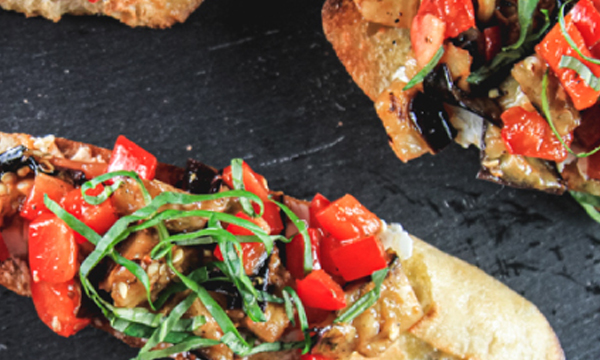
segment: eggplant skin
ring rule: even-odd
[[[431,96],[425,93],[417,92],[410,102],[409,107],[409,116],[433,152],[437,153],[452,143],[457,134],[450,122],[448,114],[445,109],[442,102]]]

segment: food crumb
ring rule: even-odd
[[[339,121],[337,125],[338,127],[342,127],[343,126],[343,122],[341,121]]]
[[[187,151],[191,151],[192,149],[192,145],[187,145],[186,148]]]
[[[26,104],[28,104],[28,100],[26,99],[25,99],[22,101]]]

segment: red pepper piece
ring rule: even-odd
[[[303,279],[301,280],[296,280],[298,295],[304,305],[314,308],[326,310],[336,310],[343,309],[346,305],[345,295],[341,287],[323,270],[315,270]]]
[[[91,205],[84,200],[80,189],[74,189],[65,195],[61,202],[63,208],[88,226],[100,235],[104,235],[118,219],[115,208],[111,200],[108,199],[99,205]],[[105,189],[100,183],[96,188],[87,190],[86,194],[90,196],[97,196]],[[86,238],[75,232],[77,243],[81,244],[87,242]]]
[[[31,291],[34,304],[39,317],[46,325],[59,335],[66,337],[73,335],[84,328],[89,324],[90,320],[88,319],[77,318],[81,300],[81,292],[79,284],[73,280],[59,283],[51,283],[42,281],[31,283]]]
[[[431,13],[420,14],[420,12],[413,20],[410,34],[411,42],[419,68],[423,68],[428,63],[429,63],[439,49],[443,44],[445,37],[446,23],[436,15]]]
[[[475,26],[475,12],[472,0],[437,0],[438,4],[438,13],[442,19],[446,22],[445,38],[452,38],[456,37],[461,33]]]
[[[301,355],[300,360],[332,360],[329,358],[321,355],[303,354],[305,355]]]
[[[1,263],[6,260],[11,256],[9,251],[5,243],[1,234],[0,232],[0,263]]]
[[[567,158],[568,153],[554,134],[545,119],[536,111],[528,111],[520,107],[514,107],[507,110],[501,115],[504,125],[502,129],[502,138],[510,154],[514,154],[540,158],[555,161],[562,161]],[[569,145],[572,140],[572,135],[569,134],[562,139]]]
[[[576,71],[565,68],[560,68],[559,64],[563,56],[570,56],[576,58],[584,63],[595,76],[600,76],[600,66],[583,60],[571,47],[562,34],[559,24],[558,23],[534,49],[549,65],[558,78],[573,102],[576,109],[581,110],[585,109],[595,104],[600,94],[600,91],[596,91],[590,87],[585,82]],[[582,53],[587,56],[592,56],[591,52],[589,51],[582,35],[568,15],[565,19],[566,27],[568,33]]]
[[[110,172],[122,170],[134,171],[143,179],[150,180],[154,179],[157,165],[158,163],[156,157],[122,135],[117,138],[107,170],[107,172]]]
[[[43,213],[51,213],[44,204],[44,194],[47,194],[49,198],[57,202],[59,202],[65,194],[73,188],[71,185],[55,177],[41,173],[35,176],[33,188],[27,197],[21,208],[20,214],[24,219],[33,220]]]
[[[595,48],[600,42],[600,27],[597,26],[600,24],[600,13],[596,8],[594,4],[591,0],[580,0],[570,11],[566,18],[573,22],[581,34],[588,49]]]
[[[242,162],[242,174],[245,190],[250,192],[258,196],[263,201],[265,209],[262,218],[266,221],[270,228],[270,235],[280,234],[284,227],[281,219],[280,210],[278,206],[269,200],[269,190],[266,184],[264,177],[254,172],[246,162]],[[231,167],[230,165],[223,170],[222,179],[228,187],[233,188],[233,181]],[[253,204],[253,208],[257,213],[259,211],[259,207],[255,204]]]
[[[387,257],[380,240],[375,236],[370,236],[364,238],[343,242],[336,248],[332,251],[331,256],[334,263],[339,270],[344,280],[349,281],[355,280],[370,275],[374,272],[382,269],[387,266]]]
[[[299,234],[294,237],[290,243],[286,244],[286,266],[288,270],[294,278],[299,279],[304,278],[304,240],[303,235]],[[320,248],[321,234],[319,229],[309,228],[308,233],[310,237],[313,262],[313,270],[321,269],[320,256]]]
[[[484,29],[485,49],[486,61],[491,61],[500,51],[502,46],[501,41],[501,35],[499,26],[495,26]]]
[[[29,224],[29,234],[28,238],[29,254],[29,262],[32,273],[33,282],[43,281],[54,283],[60,283],[73,279],[77,271],[78,266],[77,261],[78,249],[73,230],[68,227],[62,220],[53,214],[43,214]]]
[[[341,274],[339,270],[336,266],[333,260],[332,255],[333,252],[340,244],[339,240],[336,239],[329,235],[327,235],[321,238],[320,253],[321,265],[324,270],[329,274],[337,277],[341,277]]]
[[[326,197],[319,193],[317,193],[312,200],[309,206],[309,220],[311,228],[315,228],[322,229],[320,224],[316,217],[316,214],[329,206],[332,203]]]
[[[333,202],[326,208],[316,214],[316,218],[324,229],[338,240],[344,240],[355,239],[371,235],[377,233],[381,225],[380,219],[374,214],[367,209],[355,198],[348,194],[343,197]]]
[[[246,162],[242,162],[242,173],[245,190],[250,192],[260,197],[264,201],[268,200],[269,191],[264,178],[260,175],[254,172]],[[232,175],[231,166],[227,166],[223,171],[222,177],[227,186],[233,189],[233,180]]]
[[[241,243],[242,253],[242,260],[244,264],[244,268],[247,274],[253,273],[255,267],[264,255],[265,251],[266,251],[263,243]],[[236,215],[236,217],[251,221],[262,228],[269,233],[270,229],[266,221],[261,218],[251,218],[243,212],[239,211]],[[254,233],[243,227],[233,224],[228,224],[227,231],[235,235],[241,235],[243,236],[254,235]],[[217,245],[214,252],[214,256],[220,261],[223,261],[223,256],[219,246]]]

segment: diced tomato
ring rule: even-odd
[[[328,310],[318,309],[314,308],[304,305],[304,307],[308,322],[309,322],[309,326],[313,327],[312,326],[320,324],[327,320],[331,315],[332,317],[332,312]]]
[[[143,179],[150,180],[154,179],[157,166],[158,163],[156,157],[122,135],[117,138],[110,160],[107,170],[107,172],[112,172],[122,170],[134,171]]]
[[[81,292],[79,284],[73,280],[59,283],[51,283],[42,281],[31,283],[31,291],[34,304],[39,317],[48,327],[58,334],[65,337],[73,335],[84,328],[89,324],[90,320],[88,319],[77,318],[81,300]]]
[[[501,41],[501,35],[499,26],[495,26],[484,29],[485,51],[486,61],[491,61],[500,51],[502,46]]]
[[[40,173],[34,178],[34,184],[31,191],[22,205],[20,213],[21,217],[31,221],[38,217],[41,214],[50,212],[44,204],[44,194],[47,194],[49,198],[57,202],[59,202],[65,194],[73,188],[72,186],[64,181],[52,176]]]
[[[595,104],[600,94],[600,91],[596,91],[586,84],[576,71],[565,68],[560,68],[559,64],[563,56],[570,56],[576,58],[584,63],[595,76],[600,76],[600,65],[596,65],[583,60],[567,41],[562,34],[559,24],[557,24],[535,48],[536,52],[547,62],[571,98],[576,109],[581,110],[585,109]],[[584,55],[589,56],[593,55],[588,49],[582,35],[568,15],[565,20],[567,31],[577,46]]]
[[[271,229],[267,223],[263,218],[252,218],[242,211],[239,211],[235,216],[241,219],[247,220],[257,225],[265,231],[265,232],[270,233]],[[246,236],[250,235],[254,235],[254,233],[248,229],[234,224],[229,224],[226,230],[235,235],[242,235]]]
[[[570,11],[564,21],[572,21],[581,34],[588,49],[590,50],[596,47],[600,42],[600,27],[597,26],[600,24],[600,13],[591,0],[579,0],[576,4]]]
[[[28,238],[29,258],[29,263],[32,273],[33,282],[44,281],[54,283],[59,283],[71,280],[75,276],[78,266],[77,261],[78,249],[73,230],[66,225],[62,220],[53,214],[46,213],[41,215],[29,224],[29,230]]]
[[[332,360],[329,358],[321,355],[303,354],[305,355],[301,355],[300,360]]]
[[[302,303],[310,307],[325,310],[338,310],[344,308],[346,305],[345,295],[343,290],[324,270],[315,270],[303,279],[297,279],[296,282],[298,295],[302,301]]]
[[[74,189],[65,195],[61,202],[64,209],[83,222],[100,235],[104,235],[118,219],[115,208],[111,200],[108,199],[99,205],[91,205],[84,200],[80,189]],[[97,196],[105,189],[100,183],[96,188],[87,190],[86,194],[90,196]],[[76,232],[76,241],[80,244],[87,242],[85,238]]]
[[[504,112],[501,116],[504,124],[501,134],[509,153],[514,154],[540,158],[555,161],[562,161],[567,158],[568,153],[554,134],[545,119],[536,111],[528,111],[521,107],[512,107]],[[569,145],[572,141],[572,134],[563,137],[564,141]]]
[[[7,247],[1,234],[0,232],[0,263],[10,258],[10,253]]]
[[[322,228],[318,221],[316,217],[316,213],[317,213],[329,206],[331,203],[326,197],[319,193],[317,193],[312,200],[309,206],[309,220],[311,228],[317,228],[321,229]]]
[[[325,235],[321,240],[320,253],[321,265],[324,270],[329,274],[333,276],[341,277],[341,273],[334,263],[332,256],[333,251],[340,245],[340,241],[329,235]]]
[[[90,162],[82,162],[71,160],[64,158],[52,158],[52,163],[56,166],[83,172],[87,179],[91,179],[103,174],[106,173],[107,168],[108,164],[104,163]]]
[[[338,240],[346,240],[360,238],[377,233],[381,225],[380,219],[374,214],[367,209],[355,198],[348,194],[333,202],[326,208],[316,214],[316,218],[324,229]]]
[[[294,278],[299,279],[304,278],[304,240],[303,235],[299,234],[294,237],[290,243],[286,244],[286,261],[287,268]],[[310,237],[312,251],[311,252],[313,260],[313,270],[321,269],[320,258],[320,248],[321,234],[319,229],[309,228],[308,233]]]
[[[387,266],[387,256],[381,242],[376,235],[349,241],[344,241],[332,251],[331,255],[333,262],[338,269],[342,277],[347,281],[355,280],[370,275],[374,272],[382,269]]]
[[[475,26],[475,12],[472,0],[438,0],[438,9],[440,16],[446,23],[445,38],[452,38],[456,37],[461,33]]]
[[[242,162],[242,169],[243,181],[245,190],[250,192],[260,197],[264,201],[268,200],[269,191],[266,185],[265,179],[260,175],[254,172],[246,162]],[[233,189],[233,180],[232,175],[231,166],[227,166],[223,171],[222,177],[224,182],[231,188]]]

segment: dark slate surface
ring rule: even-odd
[[[384,219],[402,222],[407,230],[448,252],[478,266],[535,303],[548,318],[560,338],[569,360],[600,359],[600,226],[589,219],[572,199],[499,186],[474,179],[478,166],[478,152],[452,146],[436,157],[426,156],[405,165],[397,160],[388,146],[385,133],[370,102],[352,82],[322,34],[320,20],[321,1],[208,0],[186,23],[165,31],[128,28],[111,19],[95,17],[67,17],[57,24],[41,19],[27,19],[13,12],[0,11],[0,131],[28,132],[38,135],[50,133],[111,148],[117,134],[124,134],[157,155],[161,161],[182,165],[188,156],[222,168],[233,157],[243,157],[270,180],[270,186],[307,199],[317,190],[331,198],[351,193]],[[31,302],[0,288],[0,359],[129,359],[135,352],[111,337],[91,328],[69,339],[58,338],[38,320]]]

